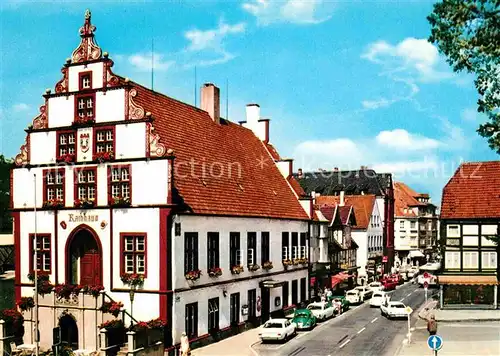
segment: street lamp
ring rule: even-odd
[[[131,319],[130,324],[132,327],[133,323],[133,302],[134,302],[136,286],[135,285],[131,285],[130,288],[131,288],[129,291],[129,296],[131,305],[130,309],[130,313]]]

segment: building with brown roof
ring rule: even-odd
[[[103,286],[103,300],[123,302],[125,313],[118,316],[125,324],[159,318],[166,322],[167,347],[177,344],[183,331],[193,340],[205,340],[226,335],[220,331],[242,326],[247,321],[266,321],[271,314],[308,300],[308,237],[312,205],[292,175],[292,159],[282,159],[269,141],[269,120],[261,118],[258,104],[247,105],[245,122],[235,123],[220,117],[220,91],[214,84],[204,84],[201,89],[201,109],[171,98],[113,73],[113,60],[95,42],[91,13],[87,10],[80,34],[80,43],[62,69],[62,78],[56,83],[54,92],[47,90],[39,114],[26,131],[27,135],[11,174],[11,205],[13,218],[16,262],[15,280],[16,300],[33,295],[32,272],[42,273],[52,284]],[[89,307],[87,295],[76,293],[75,300],[68,304],[50,295],[40,305],[41,346],[51,348],[53,327],[65,329],[64,341],[75,349],[96,350],[100,323],[113,318],[99,310],[96,302]],[[32,315],[25,314],[28,324]]]
[[[404,183],[400,182],[394,182],[395,209],[395,237],[396,265],[405,268],[411,265],[416,265],[425,263],[427,254],[431,257],[432,254],[437,252],[438,218],[436,211],[436,206],[432,204],[428,194],[418,193]]]
[[[352,238],[356,243],[358,247],[356,258],[356,265],[360,268],[357,272],[357,282],[361,284],[365,283],[374,277],[377,266],[381,266],[383,254],[383,221],[376,202],[376,195],[345,195],[343,203],[347,206],[351,206],[356,220],[356,224],[352,226]],[[339,196],[324,196],[320,195],[315,198],[315,202],[324,209],[341,204],[342,194]]]
[[[461,164],[444,188],[441,209],[441,240],[440,238],[444,264],[442,273],[438,278],[441,290],[441,305],[449,305],[467,307],[473,305],[487,307],[498,307],[499,262],[500,212],[500,161],[474,162]]]

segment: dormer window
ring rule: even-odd
[[[79,90],[83,90],[92,89],[92,72],[81,72],[83,73],[79,73]]]

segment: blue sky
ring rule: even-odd
[[[262,116],[271,118],[271,140],[283,156],[295,158],[295,169],[311,170],[332,168],[355,169],[364,164],[379,171],[388,171],[417,190],[430,193],[435,202],[439,202],[442,188],[461,161],[499,159],[475,130],[484,118],[475,112],[477,97],[471,76],[453,74],[434,46],[428,43],[429,27],[425,17],[433,10],[431,1],[338,1],[302,0],[186,1],[73,1],[37,2],[25,0],[7,1],[1,3],[0,38],[0,108],[1,152],[8,156],[14,156],[23,142],[25,129],[36,115],[46,88],[52,88],[61,77],[60,69],[79,42],[78,32],[86,7],[91,9],[98,43],[115,62],[114,72],[151,86],[151,43],[154,38],[155,77],[154,89],[186,102],[194,103],[194,67],[197,72],[197,85],[210,81],[221,87],[222,112],[225,117],[226,80],[229,84],[229,120],[244,121],[245,104],[260,103]]]

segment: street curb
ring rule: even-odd
[[[469,323],[488,322],[495,322],[500,321],[500,318],[491,318],[487,319],[469,319],[465,320],[461,319],[440,319],[442,320],[435,319],[438,321],[444,323]]]
[[[419,320],[420,319],[425,321],[429,320],[428,319],[421,316],[422,311],[426,310],[427,311],[434,310],[437,303],[436,301],[431,300],[424,306],[421,309],[418,313]],[[427,307],[432,304],[435,304],[434,307],[430,308]]]

